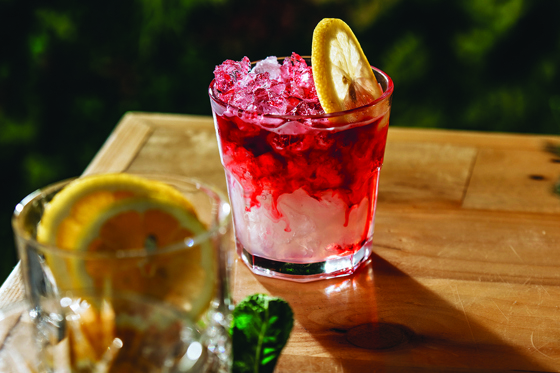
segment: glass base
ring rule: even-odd
[[[360,264],[367,260],[372,252],[372,240],[370,239],[358,250],[354,253],[343,256],[335,256],[328,258],[324,261],[307,263],[295,263],[273,260],[255,255],[250,254],[237,240],[237,253],[252,272],[258,275],[297,282],[308,282],[345,276],[353,274]]]

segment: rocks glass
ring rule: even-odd
[[[384,93],[381,97],[365,106],[342,112],[319,115],[275,115],[240,109],[219,99],[214,88],[216,79],[210,84],[209,93],[222,163],[224,167],[233,215],[237,253],[255,274],[301,282],[323,279],[350,274],[371,255],[379,175],[383,161],[394,85],[389,76],[377,69],[372,69]]]

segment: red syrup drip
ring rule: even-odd
[[[285,193],[291,193],[301,188],[311,197],[320,201],[325,192],[329,192],[339,197],[347,205],[344,226],[348,225],[350,213],[364,198],[368,198],[371,204],[368,210],[367,222],[360,244],[366,241],[374,213],[378,176],[377,172],[383,161],[388,126],[383,117],[362,121],[363,125],[359,125],[337,132],[312,129],[302,134],[294,135],[280,135],[236,116],[231,117],[216,115],[216,120],[223,156],[224,167],[239,182],[251,202],[247,210],[260,205],[258,197],[267,192],[272,198],[272,216],[277,219],[282,218],[282,214],[277,208],[278,198]],[[356,249],[349,247],[340,247],[336,251],[341,253]],[[291,230],[288,224],[286,231]]]

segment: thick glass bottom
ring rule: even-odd
[[[343,256],[337,256],[329,257],[324,261],[308,263],[296,263],[273,260],[255,255],[250,254],[237,240],[237,253],[252,272],[258,275],[297,282],[308,282],[351,275],[361,264],[368,259],[372,251],[372,240],[370,239],[358,250],[354,253]]]

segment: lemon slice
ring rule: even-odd
[[[206,227],[189,211],[168,201],[151,198],[141,197],[127,199],[115,202],[99,213],[83,230],[77,240],[77,250],[100,253],[120,250],[126,256],[126,251],[141,248],[155,254],[144,258],[133,257],[110,261],[101,259],[97,260],[78,260],[69,268],[76,285],[97,288],[109,287],[122,291],[129,291],[167,300],[179,306],[190,313],[196,319],[206,309],[215,293],[216,257],[209,237],[177,251],[157,253],[158,248],[184,242],[191,237],[199,237],[207,231]]]
[[[92,288],[123,292],[132,292],[170,301],[186,310],[196,320],[208,306],[215,293],[216,283],[215,252],[209,238],[196,242],[192,241],[190,247],[181,246],[180,250],[169,250],[170,245],[188,243],[190,238],[204,236],[207,228],[198,218],[190,202],[176,189],[166,184],[127,174],[103,174],[77,179],[69,184],[57,194],[47,206],[38,226],[37,238],[39,242],[77,253],[82,252],[89,255],[56,255],[47,254],[45,259],[58,286],[65,290]]]
[[[313,75],[319,100],[326,113],[333,113],[360,107],[373,101],[382,95],[382,90],[378,83],[357,39],[348,25],[340,19],[325,18],[315,27],[312,44],[312,59]]]
[[[150,180],[130,174],[118,173],[120,174],[105,174],[89,176],[74,180],[58,193],[47,206],[37,229],[37,240],[44,244],[53,245],[65,249],[75,249],[77,236],[82,228],[87,223],[108,205],[125,198],[146,196],[170,201],[194,213],[193,207],[177,189],[158,181]]]

